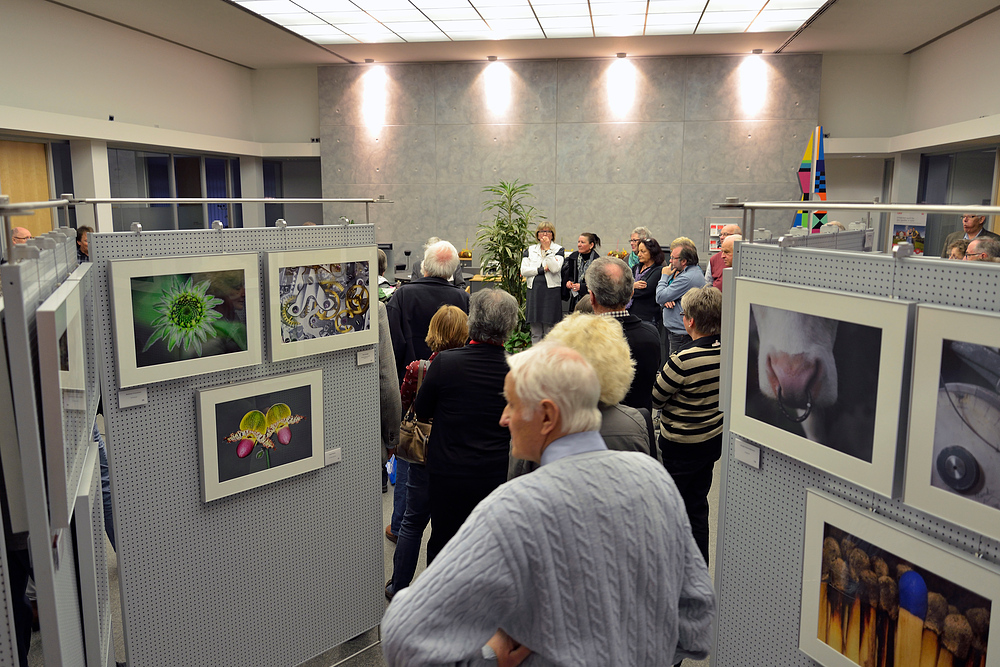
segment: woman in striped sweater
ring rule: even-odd
[[[712,483],[714,464],[721,456],[723,416],[719,409],[720,338],[722,295],[714,286],[690,289],[681,300],[683,323],[692,340],[673,353],[658,375],[652,391],[653,407],[662,410],[658,442],[664,465],[673,478],[684,500],[695,540],[707,564],[709,560],[708,495]]]

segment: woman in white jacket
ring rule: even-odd
[[[535,236],[539,243],[531,245],[524,251],[521,266],[521,273],[527,282],[526,320],[530,323],[532,344],[537,344],[562,318],[561,273],[564,257],[564,249],[554,242],[555,228],[550,222],[542,222],[537,225]]]

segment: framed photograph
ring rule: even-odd
[[[110,262],[109,274],[119,387],[123,388],[192,376],[222,370],[259,364],[262,360],[260,321],[260,284],[257,253],[204,256],[153,258]]]
[[[1000,414],[1000,315],[960,309],[921,305],[917,310],[913,381],[904,499],[907,504],[995,539],[1000,537]]]
[[[905,400],[908,389],[913,310],[912,303],[741,278],[736,280],[732,390],[730,430],[798,460],[886,496],[895,497],[901,492],[902,474],[901,438],[905,431]]]
[[[207,502],[321,468],[324,464],[323,395],[322,369],[308,371],[198,391],[196,401],[201,453],[203,500]]]
[[[1000,631],[992,620],[992,603],[1000,599],[1000,569],[843,501],[809,490],[807,496],[799,639],[799,649],[826,667],[916,665],[998,667],[1000,650],[987,651],[988,646],[1000,647]]]
[[[377,274],[377,255],[374,247],[339,248],[266,253],[266,303],[270,361],[276,361],[363,345],[377,343],[378,333],[375,283],[374,278]]]
[[[93,439],[93,415],[88,413],[86,378],[89,374],[87,368],[95,360],[86,358],[84,319],[81,296],[82,282],[75,280],[66,280],[37,309],[37,326],[46,472],[51,525],[54,529],[69,528],[88,448]]]

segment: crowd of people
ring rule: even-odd
[[[454,245],[432,238],[412,280],[383,297],[392,348],[384,347],[383,369],[399,391],[396,416],[412,406],[418,421],[432,425],[423,462],[397,460],[392,517],[384,536],[396,544],[386,596],[392,603],[382,625],[389,664],[477,663],[480,659],[514,666],[533,653],[537,664],[670,664],[707,655],[715,600],[708,574],[708,495],[714,464],[721,454],[721,414],[718,410],[721,293],[705,281],[694,242],[683,237],[670,243],[670,256],[646,228],[636,228],[626,260],[601,255],[597,234],[581,233],[571,254],[556,242],[554,225],[542,222],[522,258],[533,347],[510,356],[503,345],[519,323],[519,306],[514,297],[499,289],[481,289],[470,296],[454,278],[460,262]],[[423,534],[430,523],[426,571],[413,582]],[[382,436],[390,454],[394,435]],[[705,428],[692,428],[692,417],[704,422]]]

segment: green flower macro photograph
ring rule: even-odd
[[[165,363],[243,351],[247,350],[247,332],[245,302],[245,278],[242,270],[191,274],[173,274],[135,278],[131,279],[133,322],[135,336],[137,367],[147,367]]]

